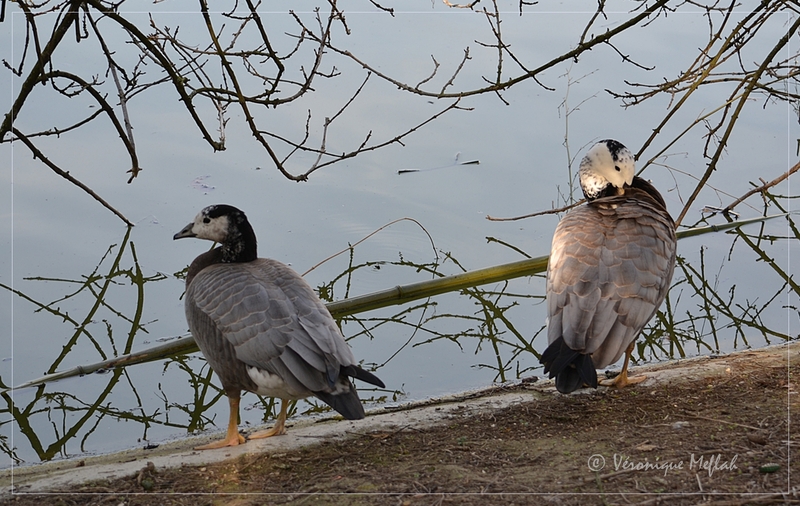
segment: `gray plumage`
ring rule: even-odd
[[[633,156],[618,141],[606,140],[596,144],[582,161],[580,173],[582,186],[589,202],[568,212],[559,223],[554,234],[547,277],[548,347],[540,358],[551,378],[555,377],[558,390],[565,393],[575,390],[583,384],[597,387],[596,369],[615,363],[626,351],[630,352],[635,339],[663,302],[669,288],[674,269],[676,254],[675,226],[658,191],[647,181],[634,176]],[[622,379],[618,386],[623,386],[627,380],[627,355]]]
[[[227,395],[235,401],[238,416],[238,399],[242,389],[281,399],[285,402],[315,395],[348,419],[364,418],[364,410],[349,376],[383,387],[383,383],[372,374],[360,368],[328,310],[305,280],[289,267],[277,261],[256,257],[255,236],[244,214],[230,205],[208,206],[174,238],[197,237],[220,242],[221,246],[197,257],[189,268],[185,298],[186,317],[191,331],[203,354],[219,378]],[[280,434],[284,423],[279,416]],[[285,404],[281,413],[285,419]],[[235,436],[229,435],[231,445]]]

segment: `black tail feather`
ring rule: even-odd
[[[351,420],[363,419],[366,415],[362,404],[354,388],[351,386],[350,391],[344,393],[336,394],[321,392],[314,392],[315,395],[339,413],[346,419]]]
[[[330,406],[347,420],[356,420],[365,418],[365,412],[356,390],[348,378],[352,377],[382,388],[386,388],[384,384],[378,377],[356,365],[340,367],[340,376],[337,381],[342,388],[342,381],[350,388],[345,391],[338,387],[339,393],[330,393],[322,391],[314,392],[314,395]]]
[[[544,366],[544,372],[549,374],[549,378],[556,378],[556,389],[562,393],[569,393],[576,390],[585,384],[593,388],[598,388],[597,376],[591,356],[583,354],[568,347],[562,336],[549,345],[542,355],[540,361]]]
[[[381,388],[385,388],[385,385],[378,377],[356,365],[352,365],[348,366],[342,366],[339,373],[347,376],[352,377],[370,384],[377,386]]]
[[[556,375],[555,380],[556,387],[558,391],[565,394],[570,393],[578,389],[582,386],[582,382],[576,368],[572,367],[568,367]]]

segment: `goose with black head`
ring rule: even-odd
[[[242,390],[282,399],[280,413],[273,428],[251,434],[248,438],[255,439],[284,434],[288,402],[315,395],[347,419],[361,419],[366,415],[350,377],[384,388],[383,381],[359,366],[328,310],[305,280],[287,265],[271,259],[258,258],[256,236],[244,212],[230,205],[212,205],[203,209],[194,220],[175,235],[174,239],[191,237],[213,241],[221,245],[198,256],[190,265],[186,278],[185,311],[189,327],[201,351],[218,377],[229,400],[230,412],[226,438],[197,448],[208,449],[237,445],[246,442],[237,430],[240,396]]]
[[[548,319],[548,346],[541,357],[545,373],[555,380],[557,390],[568,394],[584,385],[598,387],[596,370],[614,363],[626,354],[621,373],[613,381],[602,381],[603,385],[622,387],[642,381],[645,377],[628,377],[627,370],[635,339],[663,302],[671,283],[676,257],[675,225],[666,208],[665,200],[651,183],[635,175],[634,157],[626,147],[617,141],[606,138],[592,146],[581,162],[579,170],[580,184],[588,203],[573,209],[561,219],[554,234],[548,267],[546,291]]]

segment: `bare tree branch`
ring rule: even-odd
[[[785,34],[781,37],[765,58],[755,73],[747,80],[742,84],[746,84],[744,92],[739,100],[726,129],[713,156],[708,164],[708,168],[695,189],[685,204],[676,221],[676,226],[680,224],[696,198],[716,167],[718,161],[721,155],[738,117],[752,92],[756,89],[756,83],[776,56],[785,46],[788,43],[790,35],[796,33],[800,25],[800,18],[796,18]]]
[[[2,139],[12,130],[14,122],[24,104],[28,99],[36,84],[42,82],[42,76],[46,65],[49,61],[52,54],[60,43],[70,26],[74,23],[77,18],[77,7],[81,0],[72,0],[64,9],[61,21],[54,30],[52,36],[39,55],[18,92],[10,112],[5,115],[2,124],[0,124],[0,139]]]
[[[519,83],[532,78],[555,66],[560,63],[578,58],[581,54],[609,41],[614,37],[658,12],[667,4],[670,0],[657,0],[641,12],[618,26],[599,35],[569,51],[556,57],[525,74],[489,86],[451,93],[433,92],[410,86],[380,71],[374,66],[359,58],[348,50],[331,45],[330,49],[351,59],[364,68],[401,89],[410,93],[433,98],[462,98],[505,90]]]
[[[397,78],[390,67],[369,62],[343,43],[350,39],[339,37],[356,32],[337,0],[325,0],[311,12],[287,12],[294,24],[280,41],[261,17],[262,3],[256,0],[235,1],[227,12],[212,12],[209,0],[199,0],[197,6],[206,30],[200,38],[185,38],[179,26],[169,27],[158,23],[154,14],[142,29],[109,0],[44,0],[39,3],[13,2],[24,15],[26,30],[22,53],[14,66],[4,61],[5,68],[22,78],[14,102],[0,124],[0,144],[23,139],[9,135],[25,103],[33,99],[36,83],[49,85],[66,99],[87,91],[109,119],[131,161],[129,184],[140,172],[131,114],[134,99],[156,86],[166,85],[174,89],[204,141],[215,151],[225,150],[226,130],[232,115],[244,124],[269,161],[285,178],[302,182],[319,169],[395,143],[404,145],[405,138],[450,111],[470,109],[461,105],[465,99],[491,93],[507,104],[505,91],[530,79],[549,91],[555,90],[540,81],[545,72],[566,62],[576,61],[588,51],[606,47],[620,56],[624,64],[646,72],[653,68],[621,42],[620,35],[645,26],[685,7],[704,9],[709,38],[679,75],[656,83],[624,82],[628,88],[622,92],[606,90],[628,108],[655,97],[669,97],[669,108],[637,153],[637,159],[647,153],[668,127],[680,133],[664,141],[643,165],[642,171],[690,132],[701,132],[708,166],[684,204],[679,223],[713,173],[743,109],[756,95],[765,97],[763,102],[800,100],[796,87],[800,73],[796,54],[774,61],[786,46],[786,38],[800,26],[793,20],[785,35],[761,61],[749,63],[742,51],[767,30],[767,21],[778,13],[797,10],[790,0],[768,0],[745,12],[736,1],[639,0],[628,13],[615,13],[609,29],[599,23],[609,20],[606,0],[598,0],[585,25],[577,27],[572,49],[534,63],[514,52],[513,40],[507,38],[498,1],[477,11],[477,0],[460,4],[442,0],[450,8],[472,9],[488,22],[487,38],[475,37],[477,48],[464,47],[450,75],[441,75],[442,60],[431,53],[433,68],[415,83]],[[375,86],[375,78],[394,85],[401,94],[451,100],[442,110],[415,120],[412,127],[376,140],[370,127],[344,147],[332,146],[343,117],[362,98],[362,90]],[[317,84],[337,78],[350,63],[355,63],[365,75],[350,95],[332,113],[314,115],[308,106],[304,128],[293,135],[277,129],[270,120],[272,108],[294,103],[323,88]],[[54,67],[52,55],[72,26],[77,40],[97,39],[108,83],[95,76],[85,77]],[[700,87],[723,85],[732,90],[722,104],[701,115],[686,128],[673,124]],[[38,131],[23,132],[28,142],[34,137],[69,133],[101,116],[101,111],[93,111],[85,117]],[[137,51],[132,64],[110,42],[109,27],[124,31]],[[490,67],[481,67],[483,83],[472,87],[464,77],[474,65],[486,65],[486,54]],[[394,9],[382,0],[369,0],[376,12],[394,14]],[[56,15],[54,26],[46,32],[38,26],[45,15]],[[298,170],[292,163],[304,153],[312,155]],[[519,0],[519,12],[537,3]],[[106,96],[117,95],[119,103],[109,104]],[[39,41],[41,32],[49,35],[43,47]]]

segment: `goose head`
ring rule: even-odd
[[[255,260],[257,256],[257,244],[255,234],[244,212],[235,207],[223,204],[209,206],[201,210],[197,215],[194,220],[173,236],[173,240],[187,237],[210,240],[221,245],[222,251],[222,262],[246,262]]]
[[[600,197],[621,194],[624,188],[631,185],[635,172],[634,157],[627,147],[615,140],[605,138],[592,146],[582,160],[580,165],[579,172],[580,183],[585,197],[590,201]]]

